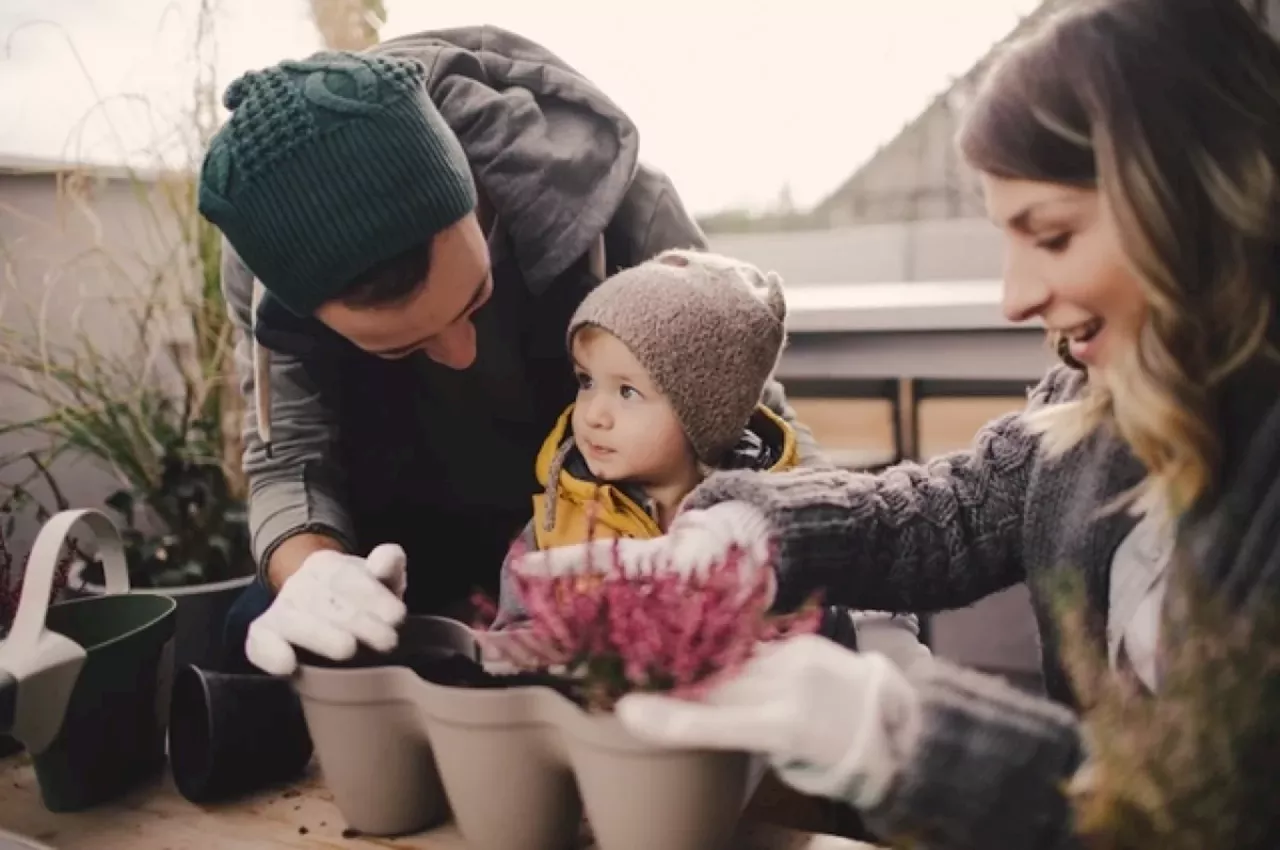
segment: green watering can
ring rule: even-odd
[[[164,768],[176,601],[157,594],[130,594],[127,568],[120,536],[109,518],[95,510],[69,510],[54,515],[40,530],[28,560],[19,607],[7,639],[0,641],[0,732],[20,741],[32,757],[44,804],[52,811],[77,811],[118,796]],[[48,605],[58,558],[69,533],[80,522],[97,538],[97,555],[104,568],[106,595]]]

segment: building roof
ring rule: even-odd
[[[999,278],[1002,272],[1002,245],[999,231],[985,218],[919,220],[842,227],[822,230],[708,234],[711,249],[781,274],[788,286],[867,283],[883,281],[942,281]]]
[[[1006,36],[995,43],[968,71],[956,78],[894,136],[875,150],[870,157],[836,188],[814,206],[815,211],[821,211],[840,201],[845,194],[859,183],[864,173],[875,168],[882,157],[895,147],[900,140],[916,131],[930,113],[938,108],[946,108],[949,101],[975,83],[997,57],[1004,47],[1022,36],[1045,19],[1074,0],[1043,0],[1032,11],[1022,16]]]

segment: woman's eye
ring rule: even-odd
[[[1036,244],[1038,248],[1053,253],[1060,253],[1066,250],[1070,243],[1072,238],[1072,233],[1066,232],[1047,239],[1040,240]]]
[[[624,385],[620,389],[620,395],[625,399],[630,399],[639,397],[639,392],[630,386]]]

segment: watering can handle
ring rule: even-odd
[[[46,522],[39,532],[32,548],[25,572],[19,605],[7,641],[18,650],[34,651],[44,630],[46,614],[59,555],[63,550],[68,533],[77,522],[83,522],[93,533],[97,542],[97,555],[103,566],[107,594],[129,593],[129,577],[122,543],[118,530],[106,515],[96,510],[80,509],[59,512]],[[3,705],[4,683],[0,677],[0,705]]]

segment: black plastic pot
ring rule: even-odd
[[[172,673],[172,641],[174,630],[174,602],[166,597],[147,595],[115,595],[51,605],[46,614],[47,628],[69,638],[87,649],[87,657],[79,675],[58,736],[50,748],[32,757],[45,806],[53,812],[78,811],[116,797],[161,772],[165,763],[165,738]]]
[[[23,750],[23,744],[12,737],[7,735],[0,735],[0,758],[5,758],[17,754]]]
[[[312,745],[298,696],[289,680],[263,675],[243,675],[212,672],[190,665],[179,670],[174,683],[170,717],[169,754],[172,773],[179,792],[191,802],[202,803],[228,799],[299,777],[311,759]]]
[[[217,668],[221,660],[223,631],[228,611],[247,586],[255,580],[253,575],[189,586],[156,588],[139,588],[131,592],[165,595],[176,601],[174,665],[179,670],[190,664],[206,669]],[[72,567],[69,583],[63,594],[68,598],[90,598],[104,595],[106,589],[102,584],[86,582],[83,578],[84,564],[79,563]]]

